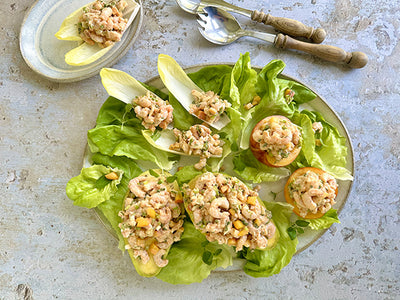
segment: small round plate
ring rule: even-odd
[[[314,100],[300,106],[300,109],[312,110],[321,113],[326,120],[337,128],[340,134],[346,138],[346,145],[348,149],[347,158],[347,163],[346,167],[354,178],[354,164],[353,149],[350,137],[344,124],[338,115],[329,105],[313,88],[298,79],[282,74],[279,77],[297,82],[314,92],[317,96]],[[283,191],[287,178],[274,182],[265,182],[260,184],[261,188],[259,194],[261,199],[271,202],[274,201],[286,203]],[[304,234],[299,235],[296,255],[310,246],[320,238],[327,230],[319,230],[317,231],[306,228]],[[339,190],[336,199],[336,204],[332,207],[340,213],[346,202],[352,187],[353,181],[348,181],[338,180]],[[112,227],[100,210],[96,208],[94,210],[100,221],[111,234],[117,239],[118,238]],[[164,92],[168,92],[160,77],[156,76],[146,81],[146,84],[159,89]],[[244,260],[234,258],[233,265],[225,269],[220,268],[216,270],[222,272],[242,270]],[[87,145],[84,155],[83,167],[87,167],[91,166],[91,153]],[[192,66],[184,69],[186,73],[192,73],[197,71],[204,67],[218,64],[202,64]],[[254,66],[253,67],[258,73],[262,68]],[[221,65],[227,65],[234,66],[231,63],[221,63]],[[293,222],[295,219],[295,214],[292,215]],[[226,167],[229,169],[228,161]]]
[[[92,63],[84,66],[71,66],[67,64],[64,59],[64,54],[77,46],[77,42],[59,40],[54,36],[60,27],[63,20],[70,14],[84,5],[90,3],[90,0],[86,3],[79,0],[37,0],[29,10],[26,15],[22,24],[20,34],[20,49],[23,57],[30,68],[39,74],[53,81],[60,82],[72,82],[82,80],[98,74],[101,68],[111,66],[117,62],[127,52],[134,42],[138,35],[142,24],[143,16],[143,9],[141,0],[136,0],[140,7],[137,15],[132,23],[123,35],[122,40],[114,45],[112,49],[99,59]]]

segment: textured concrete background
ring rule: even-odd
[[[326,42],[351,51],[365,51],[371,60],[363,70],[351,70],[299,53],[274,49],[263,42],[247,38],[225,47],[214,46],[201,38],[194,17],[181,11],[173,0],[144,0],[145,18],[139,39],[125,57],[114,66],[143,80],[157,75],[156,63],[158,53],[168,53],[184,66],[201,63],[236,61],[241,53],[250,52],[253,65],[263,65],[275,58],[283,59],[287,65],[285,72],[311,85],[327,100],[343,119],[351,135],[355,151],[356,179],[348,201],[340,216],[342,223],[335,225],[319,240],[299,255],[277,276],[255,279],[241,272],[215,273],[201,283],[188,286],[172,286],[157,279],[140,278],[134,271],[127,255],[123,257],[114,240],[104,229],[92,212],[72,205],[65,195],[65,183],[80,171],[87,130],[93,126],[100,106],[107,97],[98,76],[77,83],[61,84],[51,82],[30,71],[19,52],[18,37],[23,16],[33,1],[23,0],[5,0],[0,3],[1,24],[0,29],[0,116],[0,299],[90,299],[167,298],[224,298],[247,299],[255,297],[277,299],[400,299],[400,233],[400,101],[400,44],[400,13],[398,1],[384,0],[362,0],[230,1],[236,4],[254,9],[262,8],[274,15],[295,18],[312,26],[325,28],[328,33]],[[243,18],[239,18],[246,26],[262,29],[266,26],[255,25]]]

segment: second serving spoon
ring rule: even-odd
[[[320,28],[315,29],[312,27],[307,26],[300,22],[293,19],[273,16],[257,10],[248,10],[226,2],[222,0],[176,0],[177,4],[185,11],[194,14],[201,13],[204,7],[211,6],[219,8],[224,10],[241,14],[250,18],[255,21],[269,25],[273,27],[277,30],[286,34],[296,37],[304,37],[316,43],[320,43],[326,38],[326,33],[324,29]]]
[[[247,30],[243,30],[237,20],[229,13],[216,7],[203,7],[204,13],[198,13],[198,23],[201,25],[200,32],[207,40],[216,44],[225,45],[229,44],[244,36],[249,36],[263,40],[272,43],[275,47],[285,49],[294,49],[302,51],[332,62],[345,64],[352,68],[362,68],[367,64],[368,58],[364,52],[348,52],[338,47],[326,45],[313,44],[299,41],[280,33],[276,35],[267,33]]]

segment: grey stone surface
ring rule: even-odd
[[[295,257],[280,274],[269,278],[252,278],[241,272],[215,272],[201,283],[184,286],[172,286],[157,279],[142,278],[135,273],[127,255],[123,256],[112,237],[107,233],[91,211],[73,206],[65,194],[65,184],[80,171],[87,130],[93,127],[98,110],[107,96],[98,76],[77,83],[61,84],[48,81],[30,70],[19,53],[18,36],[23,16],[33,1],[21,0],[5,0],[0,2],[1,25],[0,30],[0,196],[0,299],[54,299],[206,298],[227,299],[267,298],[272,299],[400,299],[400,225],[400,44],[400,13],[398,1],[373,0],[242,1],[230,1],[254,9],[262,8],[274,15],[294,18],[316,27],[321,26],[329,33],[325,42],[352,51],[360,50],[368,54],[370,63],[362,70],[350,70],[298,52],[278,50],[260,41],[244,38],[232,45],[221,47],[213,45],[202,39],[194,17],[180,10],[173,0],[144,0],[145,20],[139,39],[124,57],[114,67],[132,74],[141,81],[157,75],[157,54],[164,53],[171,55],[184,66],[201,63],[235,62],[241,53],[250,52],[253,65],[264,65],[275,57],[284,60],[287,65],[285,72],[313,86],[339,114],[349,130],[355,150],[356,177],[351,194],[340,216],[342,224],[336,224],[312,246]],[[238,17],[247,27],[262,29],[266,27]]]

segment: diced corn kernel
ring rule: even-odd
[[[156,243],[152,243],[149,248],[149,253],[153,254],[151,255],[156,255],[159,250],[160,250],[158,246],[156,245],[154,244]]]
[[[254,97],[252,102],[252,106],[253,104],[254,106],[260,103],[261,99],[261,97],[257,95],[255,96]]]
[[[246,110],[250,110],[253,106],[253,104],[251,103],[246,103],[248,104],[244,105],[244,107]]]
[[[249,197],[248,197],[246,202],[248,203],[246,204],[255,205],[256,205],[257,199],[257,197],[255,196],[251,196]]]
[[[246,226],[243,230],[241,230],[238,234],[240,237],[248,234],[249,230]]]
[[[233,222],[234,227],[239,230],[240,228],[241,230],[244,226],[244,225],[240,220],[237,220]]]
[[[261,224],[261,221],[259,219],[255,219],[254,223],[258,226],[262,225]]]
[[[229,208],[229,211],[231,215],[235,215],[235,210],[231,208],[230,210]]]
[[[246,240],[244,244],[243,245],[243,246],[248,247],[250,247],[251,243],[250,244],[250,240]]]
[[[213,108],[211,108],[210,107],[209,112],[211,115],[216,115],[217,114],[217,110]]]
[[[150,224],[150,220],[151,219],[147,218],[140,217],[136,219],[137,225],[135,226],[140,227],[145,227],[149,225]]]
[[[315,145],[317,146],[321,146],[322,144],[321,145],[321,140],[320,139],[316,139],[315,141]]]
[[[116,172],[112,172],[110,173],[105,175],[105,179],[106,178],[110,180],[117,180],[119,177],[117,173]]]
[[[154,219],[156,217],[156,213],[154,209],[150,207],[151,208],[148,208],[147,207],[146,212],[149,217]]]
[[[234,238],[230,238],[229,240],[228,238],[228,245],[232,246],[236,246],[237,242],[238,241]]]

